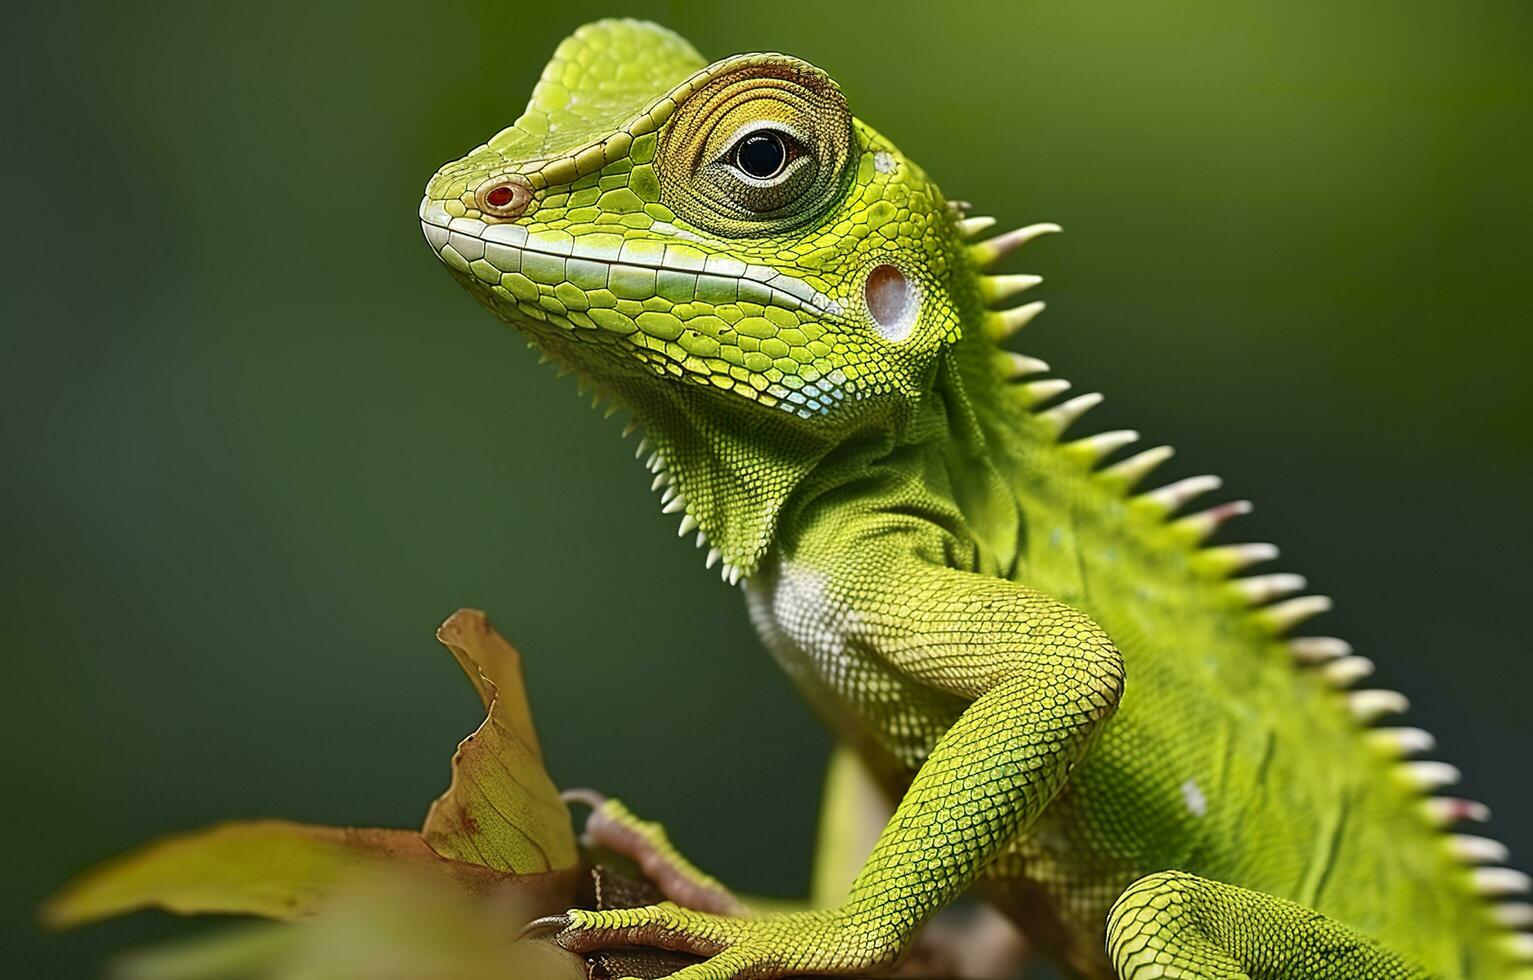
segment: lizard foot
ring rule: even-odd
[[[793,976],[866,974],[894,964],[903,943],[890,931],[864,927],[839,911],[803,912],[744,918],[700,912],[666,902],[652,906],[602,911],[575,910],[531,923],[523,935],[548,935],[563,948],[580,954],[621,947],[652,947],[707,957],[704,961],[673,973],[672,980],[771,980]]]
[[[575,789],[560,794],[563,801],[588,806],[591,811],[584,828],[583,841],[589,846],[602,848],[631,860],[667,900],[685,908],[730,916],[745,916],[749,910],[726,886],[697,868],[674,848],[661,824],[640,819],[621,802],[591,790]]]

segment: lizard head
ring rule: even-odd
[[[959,338],[964,289],[953,280],[973,281],[953,212],[934,184],[886,140],[852,115],[838,84],[815,66],[777,53],[741,55],[707,64],[687,42],[654,24],[605,20],[582,28],[558,47],[519,120],[431,178],[419,213],[432,249],[474,297],[554,360],[573,370],[635,415],[657,447],[667,478],[677,481],[689,518],[725,549],[724,558],[747,570],[765,546],[774,512],[790,481],[851,432],[896,425],[927,390],[941,349]]]

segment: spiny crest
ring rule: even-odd
[[[990,337],[999,342],[1014,334],[1044,310],[1045,304],[1040,300],[1007,309],[1004,304],[1040,283],[1041,277],[1028,274],[1008,274],[1004,275],[982,275],[979,280],[981,298],[990,311],[985,314],[984,328]],[[969,258],[976,268],[985,270],[1004,256],[1040,236],[1061,231],[1060,226],[1050,223],[1041,223],[1014,230],[988,239],[973,241],[997,223],[993,217],[962,217],[968,203],[952,201],[950,205],[958,215],[957,228],[963,237],[972,241],[968,248]]]
[[[661,494],[662,514],[682,514],[678,528],[678,538],[696,531],[695,543],[700,549],[708,544],[705,534],[699,528],[697,519],[686,511],[687,501],[680,491],[676,476],[667,466],[663,454],[652,448],[648,438],[642,435],[635,449],[635,458],[643,460],[645,468],[653,475],[650,486],[651,491]],[[600,408],[605,402],[604,418],[609,418],[625,408],[616,397],[605,391],[588,378],[577,374],[577,394],[592,393],[591,408]],[[562,378],[576,372],[575,368],[544,352],[539,355],[539,364],[553,364],[557,377]],[[733,587],[745,578],[743,569],[728,562],[722,562],[721,578]],[[621,437],[626,439],[641,428],[639,421],[630,415],[621,431]],[[710,547],[705,557],[705,567],[711,568],[720,563],[723,554],[716,548]],[[529,348],[536,347],[529,341]]]
[[[660,494],[663,514],[681,514],[677,535],[683,537],[695,532],[695,546],[700,549],[706,546],[705,567],[710,569],[722,562],[722,552],[716,547],[710,546],[705,532],[700,529],[697,519],[687,511],[687,499],[681,492],[675,474],[669,469],[663,453],[658,450],[651,450],[647,438],[641,438],[635,452],[635,459],[643,459],[646,469],[653,474],[650,490]],[[721,579],[733,586],[738,585],[745,577],[744,570],[726,561],[721,564]],[[631,424],[623,430],[625,437],[638,427]]]
[[[1296,665],[1342,693],[1347,711],[1363,729],[1364,740],[1387,762],[1406,790],[1421,795],[1420,814],[1441,831],[1445,857],[1466,867],[1469,888],[1491,900],[1487,911],[1495,925],[1507,930],[1503,947],[1514,963],[1533,963],[1533,935],[1516,930],[1533,929],[1533,904],[1515,899],[1533,889],[1529,876],[1507,866],[1507,847],[1489,838],[1453,831],[1460,822],[1487,822],[1490,812],[1484,804],[1437,794],[1460,781],[1461,771],[1446,762],[1414,758],[1435,751],[1436,741],[1427,731],[1412,727],[1372,727],[1382,720],[1409,710],[1405,696],[1392,690],[1352,688],[1375,672],[1375,664],[1335,637],[1288,637],[1297,626],[1331,609],[1330,597],[1305,593],[1306,579],[1294,573],[1272,572],[1233,577],[1279,556],[1274,544],[1254,543],[1207,546],[1206,541],[1229,520],[1251,512],[1251,502],[1239,499],[1183,514],[1188,505],[1223,486],[1213,475],[1191,476],[1135,495],[1135,489],[1174,454],[1169,446],[1150,448],[1112,463],[1105,462],[1139,440],[1138,432],[1115,429],[1066,442],[1063,435],[1104,398],[1093,392],[1057,401],[1071,386],[1062,378],[1033,378],[1049,371],[1049,364],[1028,355],[1002,350],[995,354],[995,369],[1017,398],[1057,441],[1061,452],[1080,463],[1105,492],[1124,498],[1130,511],[1164,528],[1173,543],[1188,549],[1191,567],[1224,588],[1232,601],[1249,610],[1250,623],[1285,649]],[[1000,344],[1044,310],[1041,300],[1006,309],[997,308],[1042,281],[1033,275],[982,275],[979,292],[990,310],[985,316],[985,331]],[[1060,228],[1041,223],[971,244],[968,251],[976,266],[984,268],[1029,241]],[[958,229],[972,239],[995,225],[991,218],[962,218]]]

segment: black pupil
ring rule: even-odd
[[[736,152],[736,164],[743,172],[758,179],[768,179],[778,174],[786,163],[788,150],[779,134],[768,132],[758,132],[749,135],[739,143]]]

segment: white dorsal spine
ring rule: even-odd
[[[1032,407],[1055,397],[1070,389],[1070,383],[1066,380],[1057,378],[1021,383],[1015,387],[1026,406]]]
[[[1451,854],[1457,859],[1467,864],[1478,865],[1497,865],[1507,863],[1510,859],[1509,849],[1499,841],[1482,836],[1465,834],[1449,834],[1446,838],[1447,845]]]
[[[1125,492],[1132,489],[1158,467],[1168,461],[1174,454],[1173,447],[1163,445],[1144,450],[1137,454],[1103,469],[1099,474],[1104,478],[1118,485]]]
[[[1003,341],[1023,328],[1045,310],[1046,304],[1042,299],[1011,308],[987,313],[984,318],[985,328],[989,336],[998,343]]]
[[[1525,873],[1515,869],[1504,867],[1478,867],[1471,870],[1476,890],[1482,894],[1490,896],[1501,896],[1527,894],[1533,887],[1533,880]]]
[[[1428,732],[1419,728],[1409,727],[1371,728],[1364,735],[1370,743],[1388,756],[1398,758],[1429,753],[1436,749],[1436,739]]]
[[[1273,544],[1258,542],[1253,542],[1204,548],[1196,554],[1202,565],[1214,571],[1216,575],[1224,576],[1245,570],[1254,565],[1276,560],[1280,555],[1279,549]]]
[[[1223,487],[1223,482],[1219,477],[1209,474],[1185,478],[1141,494],[1137,499],[1153,506],[1168,515],[1200,496]]]
[[[1455,797],[1433,796],[1422,801],[1422,807],[1430,822],[1442,828],[1447,828],[1462,822],[1481,824],[1488,823],[1492,815],[1489,807],[1482,802]]]
[[[1403,714],[1409,710],[1409,700],[1402,694],[1393,690],[1379,689],[1367,689],[1351,692],[1347,696],[1347,705],[1354,716],[1359,722],[1368,723],[1389,715]]]
[[[985,275],[980,278],[980,288],[981,296],[987,306],[994,308],[1017,295],[1033,288],[1043,281],[1041,276],[1030,274]]]
[[[1333,685],[1339,688],[1347,688],[1375,673],[1375,664],[1368,658],[1354,655],[1334,660],[1318,668],[1322,676]]]
[[[1274,634],[1282,634],[1305,621],[1330,610],[1333,604],[1329,597],[1321,595],[1309,595],[1285,600],[1258,610],[1252,614],[1257,620]]]
[[[997,222],[994,217],[984,216],[969,217],[958,220],[958,227],[961,234],[966,238],[973,238],[994,226]]]
[[[1254,509],[1251,501],[1242,499],[1223,503],[1178,519],[1170,526],[1193,542],[1200,542],[1206,539],[1232,518],[1250,514]]]
[[[1398,768],[1402,774],[1411,785],[1421,791],[1434,792],[1439,789],[1458,784],[1463,776],[1458,768],[1448,763],[1433,760],[1402,762]]]
[[[1012,251],[1045,234],[1057,233],[1062,230],[1059,225],[1051,223],[1039,223],[1008,232],[969,246],[968,251],[972,262],[979,268],[986,268]]]
[[[1305,664],[1317,664],[1349,656],[1353,651],[1352,645],[1343,640],[1332,637],[1301,637],[1289,639],[1286,644],[1296,659]]]
[[[1261,605],[1279,598],[1300,592],[1307,587],[1307,580],[1299,574],[1278,572],[1253,576],[1231,580],[1227,585],[1241,598],[1253,605]]]
[[[1120,429],[1107,431],[1072,441],[1063,447],[1068,452],[1081,459],[1088,465],[1094,465],[1121,449],[1138,441],[1141,437],[1136,430]]]
[[[1104,396],[1099,393],[1093,392],[1075,396],[1056,406],[1038,413],[1039,418],[1051,426],[1057,437],[1062,434],[1088,411],[1103,402]]]

